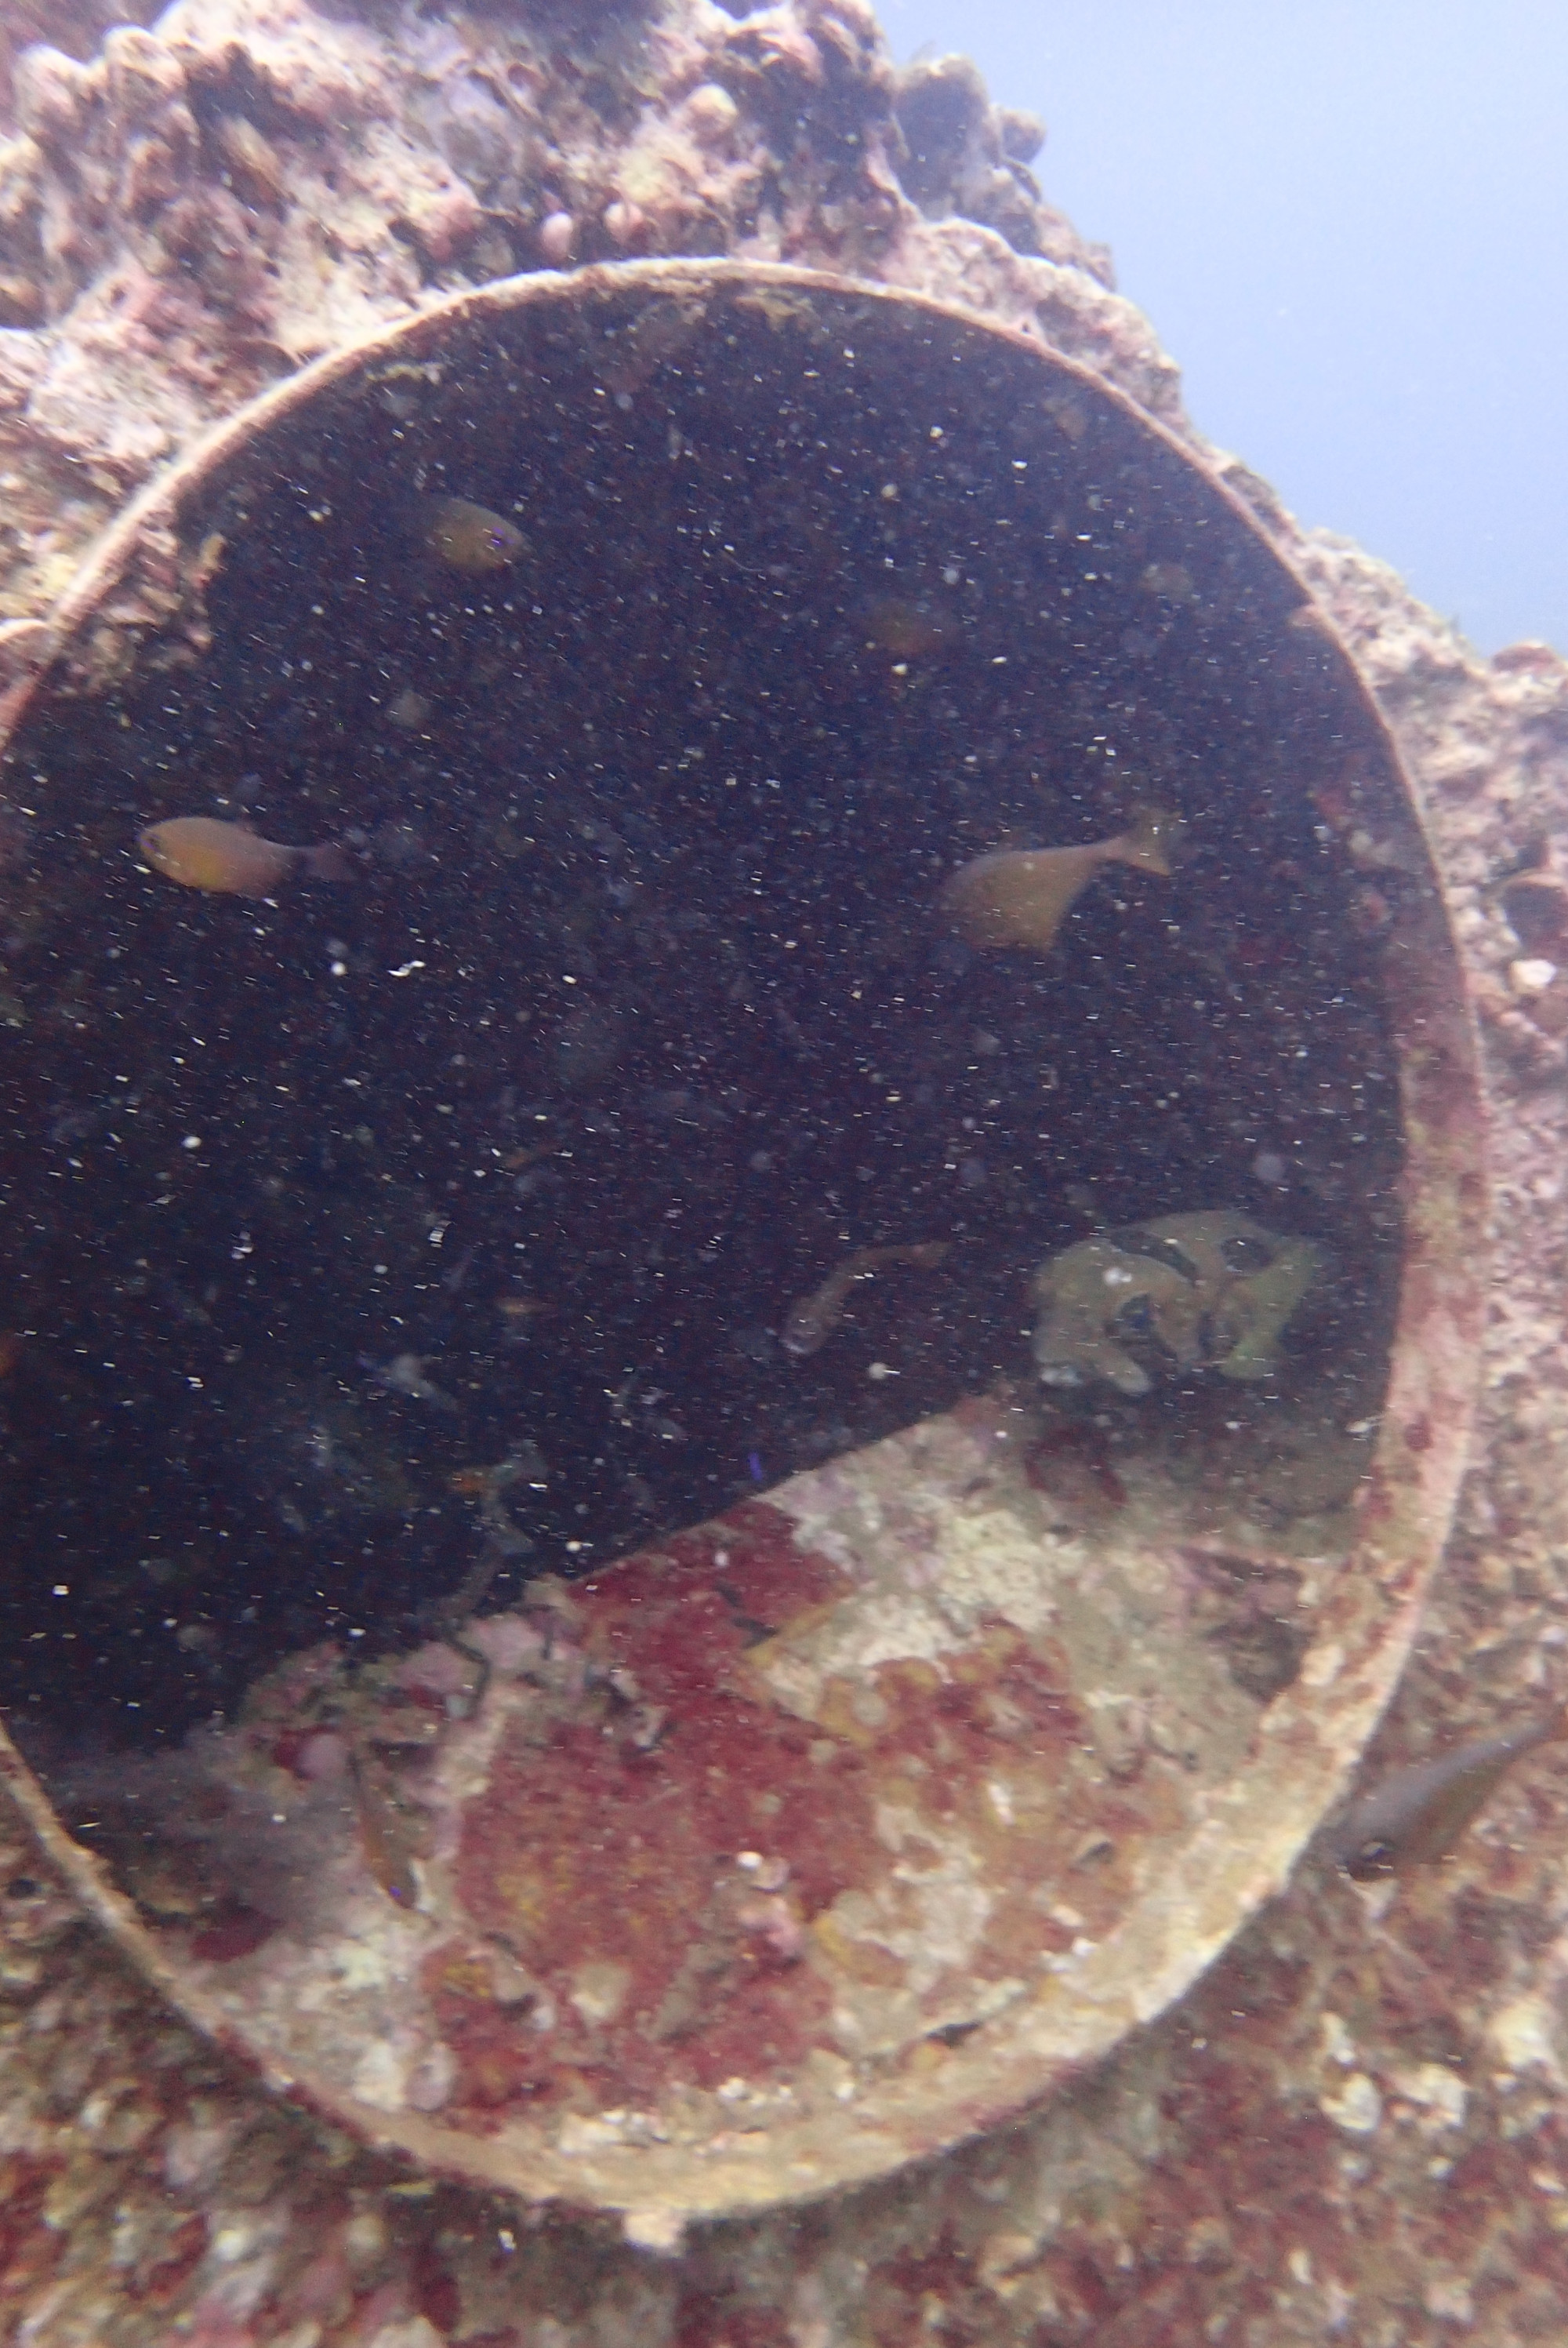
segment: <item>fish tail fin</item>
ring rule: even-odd
[[[1114,854],[1130,865],[1167,878],[1173,870],[1169,856],[1183,828],[1182,819],[1171,811],[1142,804],[1134,808],[1132,827],[1114,843]]]
[[[302,850],[300,871],[307,880],[330,884],[345,881],[352,878],[353,869],[348,852],[338,843],[326,843]]]

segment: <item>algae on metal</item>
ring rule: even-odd
[[[1179,1370],[1211,1367],[1227,1378],[1251,1383],[1274,1372],[1283,1330],[1320,1269],[1324,1251],[1306,1237],[1276,1235],[1238,1211],[1216,1210],[1161,1216],[1074,1244],[1042,1265],[1033,1284],[1041,1313],[1032,1342],[1042,1384],[1065,1388],[1103,1379],[1131,1396],[1146,1393],[1154,1380],[1122,1342],[1131,1334],[1150,1335]]]
[[[303,2080],[323,2106],[374,2142],[398,2145],[435,2168],[564,2200],[600,2200],[635,2212],[641,2239],[684,2218],[826,2192],[1017,2112],[1020,2103],[1091,2054],[1104,2051],[1133,2018],[1146,2017],[1173,1997],[1277,1882],[1332,1797],[1403,1653],[1412,1625],[1410,1601],[1430,1564],[1455,1475],[1451,1448],[1378,1447],[1368,1488],[1398,1490],[1398,1539],[1390,1537],[1387,1509],[1371,1519],[1378,1528],[1378,1571],[1326,1570],[1317,1587],[1311,1625],[1315,1636],[1264,1697],[1234,1673],[1235,1724],[1255,1737],[1240,1765],[1229,1746],[1225,1769],[1202,1773],[1201,1797],[1173,1826],[1169,1850],[1151,1855],[1151,1873],[1132,1888],[1140,1894],[1102,1941],[1075,1949],[1075,1928],[1061,1916],[1055,1931],[1070,1935],[1065,1947],[1049,1948],[1041,1927],[1041,1953],[1060,1960],[1029,1993],[1012,1986],[1025,1978],[1016,1965],[987,1961],[968,2004],[942,2003],[945,1993],[934,1983],[937,2042],[917,2026],[906,2057],[879,2042],[866,2058],[905,2063],[897,2078],[869,2082],[853,2106],[828,2096],[820,2116],[802,2113],[798,2164],[786,2152],[789,2131],[713,2128],[705,2150],[632,2140],[605,2112],[565,2127],[551,2144],[523,2118],[498,2135],[482,2127],[472,2131],[446,2124],[444,2103],[452,2090],[434,2043],[406,2065],[415,2049],[388,2037],[382,2056],[363,2072],[357,2060],[345,2074],[331,2048],[313,2049],[302,2064],[287,2051],[286,2027],[309,2010],[292,2013],[285,1998],[270,2008],[253,2040],[241,1975],[199,1979],[200,1968],[149,1933],[87,1869],[83,1893],[161,1985],[173,1989],[187,2010],[231,2043],[249,2043],[266,2076]],[[120,623],[117,590],[136,574],[143,538],[158,552],[169,540],[199,555],[223,518],[241,509],[249,519],[251,543],[236,539],[237,553],[252,562],[257,599],[272,592],[266,566],[270,528],[295,528],[287,491],[268,488],[295,479],[298,466],[330,462],[345,416],[370,430],[406,429],[409,420],[384,404],[387,366],[429,366],[449,357],[477,363],[469,371],[456,365],[450,382],[432,386],[427,413],[416,420],[425,437],[464,426],[472,416],[476,446],[480,427],[515,433],[521,404],[533,379],[527,355],[536,335],[551,354],[550,397],[558,399],[563,363],[577,369],[575,393],[588,404],[617,365],[619,335],[647,312],[664,316],[672,304],[689,331],[656,396],[670,405],[693,399],[699,376],[704,414],[676,427],[684,459],[689,441],[701,455],[721,398],[733,397],[737,428],[777,433],[778,393],[764,370],[787,368],[792,400],[845,400],[854,416],[866,399],[869,367],[878,368],[879,436],[874,471],[866,471],[863,505],[881,533],[900,502],[886,497],[890,405],[897,395],[910,402],[910,445],[917,453],[923,489],[947,493],[946,453],[931,439],[928,411],[962,365],[967,405],[964,429],[974,429],[975,402],[1006,397],[1006,447],[997,449],[1013,492],[1039,499],[1060,475],[1064,492],[1088,496],[1113,458],[1129,513],[1145,533],[1126,581],[1097,582],[1105,607],[1097,615],[1114,643],[1125,633],[1122,592],[1143,598],[1149,535],[1187,560],[1195,587],[1207,597],[1202,646],[1205,664],[1227,629],[1227,654],[1257,690],[1273,689],[1273,675],[1255,656],[1260,638],[1292,650],[1291,614],[1301,608],[1301,588],[1256,536],[1255,525],[1187,453],[1084,371],[1069,366],[1020,337],[984,329],[974,319],[907,298],[798,273],[721,263],[661,263],[586,274],[580,280],[521,282],[433,310],[406,328],[377,338],[366,352],[339,356],[267,396],[250,417],[237,419],[182,471],[159,485],[104,550],[64,608],[60,621],[73,641],[63,655],[60,678],[82,675],[78,654],[97,629]],[[1403,923],[1422,934],[1429,950],[1420,974],[1426,1001],[1422,1056],[1408,1070],[1408,1189],[1420,1206],[1429,1185],[1442,1201],[1420,1228],[1458,1232],[1470,1228],[1458,1186],[1468,1169],[1461,1141],[1450,1140],[1448,1121],[1460,1117],[1469,1100],[1466,1064],[1461,1047],[1440,1064],[1431,1048],[1431,1008],[1444,1004],[1452,979],[1423,889],[1419,839],[1406,847],[1404,870],[1416,876],[1403,900],[1392,880],[1389,920],[1397,939]],[[936,1572],[933,1589],[953,1581],[940,1562],[947,1535],[934,1533],[927,1478],[926,1503],[917,1505],[922,1476],[899,1473],[884,1488],[886,1463],[918,1438],[897,1435],[825,1472],[825,1489],[836,1489],[839,1521],[828,1512],[820,1530],[821,1555],[834,1559],[835,1544],[852,1578],[902,1577],[911,1590]],[[1337,769],[1347,727],[1360,742],[1367,792],[1376,793],[1385,822],[1397,829],[1405,820],[1399,774],[1352,674],[1337,654],[1326,659],[1320,636],[1314,640],[1312,663],[1292,668],[1282,658],[1280,689],[1298,712],[1317,711],[1325,719],[1321,756]],[[1152,1244],[1165,1251],[1159,1265],[1184,1283],[1186,1320],[1177,1314],[1177,1292],[1167,1284],[1163,1303],[1179,1343],[1189,1350],[1200,1342],[1192,1325],[1190,1292],[1206,1279],[1212,1291],[1223,1267],[1234,1290],[1236,1269],[1223,1258],[1225,1241],[1247,1235],[1199,1223],[1183,1231],[1155,1230]],[[122,626],[132,683],[141,668],[160,742],[167,735],[171,671],[159,665],[160,628],[179,640],[181,674],[200,686],[202,664],[214,655],[182,629],[179,618],[133,612]],[[1338,1198],[1334,1225],[1359,1251],[1364,1263],[1382,1268],[1381,1328],[1391,1334],[1391,1395],[1397,1399],[1414,1373],[1408,1355],[1421,1334],[1407,1316],[1393,1325],[1392,1262],[1387,1227],[1371,1225],[1354,1190],[1331,1194]],[[1433,1352],[1418,1374],[1450,1432],[1463,1419],[1469,1268],[1462,1255],[1439,1265],[1456,1344],[1450,1353]],[[1058,1536],[1029,1512],[1028,1476],[1009,1471],[1020,1522],[1033,1529],[1019,1540],[955,1536],[965,1560],[962,1576],[990,1593],[986,1605],[1005,1613],[1011,1601],[998,1596],[999,1563],[1017,1563],[1034,1545],[1038,1563]],[[869,664],[856,602],[842,657],[854,675],[866,668],[883,699],[877,703],[884,735],[919,723],[921,743],[929,745],[934,700],[910,702],[907,663],[891,662],[873,644]],[[832,1915],[821,1937],[828,1972],[903,1960],[886,1937],[906,1926],[879,1908],[875,1890],[869,1903]],[[1304,1259],[1296,1256],[1293,1269],[1228,1323],[1220,1362],[1248,1375],[1263,1361],[1294,1300],[1286,1292]],[[1235,803],[1214,819],[1205,846],[1216,873],[1225,870],[1238,827],[1249,839],[1266,824],[1284,819],[1310,830],[1309,811],[1266,794],[1255,806],[1241,795],[1255,786],[1251,766],[1234,777]],[[1016,626],[1020,660],[1000,654],[978,666],[989,707],[1006,690],[1026,690],[1034,610],[989,598],[983,606],[987,652]],[[1372,1053],[1383,1071],[1378,997],[1369,968],[1359,1022],[1318,1038],[1317,1077],[1337,1070],[1348,1090]],[[926,1696],[940,1711],[948,1673],[994,1663],[981,1618],[970,1627],[980,1651],[978,1663],[915,1656],[896,1645],[888,1668],[912,1669],[914,1663],[933,1673]],[[873,1628],[906,1643],[930,1613],[930,1604],[891,1591],[892,1605],[868,1600],[859,1611]],[[74,810],[97,792],[111,790],[100,820],[108,828],[119,819],[125,785],[119,769],[96,779],[90,738],[74,785]],[[1312,867],[1325,939],[1337,938],[1345,880],[1337,865],[1324,856]],[[1287,1001],[1294,987],[1304,1000],[1320,982],[1327,985],[1330,960],[1285,964],[1269,980],[1271,1002]],[[876,940],[895,941],[895,969],[910,932],[906,894],[872,906]],[[92,708],[81,702],[50,702],[50,686],[34,687],[40,724],[91,727]],[[59,876],[66,893],[81,884],[74,832],[62,824],[40,831],[50,854],[60,853]],[[402,1941],[415,1920],[399,1910],[376,1910],[387,1891],[361,1883],[354,1897],[371,1900],[371,1920]],[[199,977],[220,1010],[233,982],[223,951],[203,956]],[[287,583],[276,624],[286,634],[307,616],[297,567],[279,574]],[[1254,1082],[1253,1073],[1238,1058],[1212,1055],[1212,1081],[1217,1104],[1227,1098],[1225,1086]],[[350,1964],[346,1987],[370,1966],[373,2006],[395,1973],[373,1950]],[[1059,665],[1072,663],[1083,641],[1092,605],[1077,614],[1052,647]],[[1092,1109],[1103,1125],[1107,1099],[1097,1062],[1087,1058],[1081,1081],[1085,1113]],[[1005,1846],[1011,1795],[999,1776],[985,1834]],[[323,631],[307,628],[316,695],[334,690],[330,669],[319,660]],[[128,882],[139,909],[136,918],[179,918],[179,909]],[[784,1677],[811,1663],[810,1638],[800,1652],[758,1656],[760,1673],[771,1660]],[[982,1495],[974,1472],[958,1473],[958,1517],[972,1517]],[[846,2040],[866,2030],[865,2000],[847,1993],[841,2003]],[[1211,922],[1222,896],[1213,880],[1192,903],[1191,926]],[[1184,1587],[1181,1559],[1165,1561],[1155,1580],[1168,1599]],[[554,457],[549,485],[559,499],[574,488],[575,478],[563,457]],[[1198,1694],[1218,1670],[1217,1653],[1205,1653],[1186,1679]],[[1200,1054],[1211,1033],[1185,1006],[1183,1035]],[[1290,750],[1298,767],[1317,738],[1301,716]],[[1161,640],[1172,659],[1188,659],[1179,615]],[[652,378],[640,378],[615,416],[637,417]],[[1440,1075],[1444,1087],[1435,1118],[1422,1117],[1423,1086]],[[220,696],[210,703],[210,743],[226,724],[238,723]],[[874,1646],[857,1651],[862,1675],[870,1675],[869,1698],[880,1695]],[[394,598],[370,614],[396,633],[405,617]],[[417,1880],[427,1853],[412,1848],[394,1872]],[[933,2067],[919,2049],[939,2041],[944,2032],[959,2042]],[[1114,1579],[1109,1556],[1084,1550],[1084,1571]],[[723,615],[711,600],[701,602],[693,627],[712,629]],[[452,1007],[468,1022],[475,999],[472,970],[464,970],[467,991]],[[855,1410],[887,1389],[863,1377],[856,1386]],[[1382,1144],[1389,1174],[1398,1155],[1391,1120],[1384,1118]],[[678,533],[673,551],[683,567],[671,572],[671,586],[682,588],[690,566]],[[1381,1375],[1381,1344],[1357,1374],[1363,1382]],[[864,598],[872,591],[846,567],[842,592]],[[301,559],[313,547],[327,552],[312,513],[312,530],[300,541]],[[603,560],[584,573],[581,594],[603,585]],[[1023,679],[1015,688],[996,684],[996,658]],[[905,1393],[912,1401],[922,1356],[910,1355]],[[1151,1787],[1163,1777],[1167,1760],[1144,1756]],[[807,571],[809,592],[825,594],[838,586]],[[934,820],[928,780],[919,800],[919,820]],[[345,769],[332,787],[346,796],[360,786]],[[981,778],[965,778],[961,806],[967,813]],[[1343,971],[1336,961],[1332,983],[1337,1006],[1344,1003]],[[1168,947],[1150,939],[1145,957],[1152,971]],[[755,324],[755,304],[773,299],[780,306],[777,321],[764,312]],[[757,335],[753,355],[744,365],[729,355]],[[319,573],[323,602],[333,592],[336,568]],[[180,1342],[197,1346],[210,1342],[190,1323]],[[508,983],[516,977],[516,932],[508,935]],[[1016,540],[999,539],[998,559],[1010,563]],[[220,639],[224,626],[222,595],[210,614]],[[1226,751],[1218,736],[1207,745],[1206,767]],[[1038,795],[1038,778],[1020,772],[1016,788]],[[412,885],[401,879],[388,895],[394,909]],[[1013,456],[1025,427],[1031,436],[1029,458]],[[584,1985],[590,2004],[603,1987],[597,1974]],[[588,484],[596,497],[602,492],[602,460]],[[35,755],[41,793],[48,787],[46,761]],[[902,1091],[890,1087],[886,1109],[906,1107]],[[390,979],[401,981],[403,963],[387,953]],[[761,2134],[784,2156],[778,2161],[753,2138]],[[333,520],[338,500],[323,496],[319,510]],[[499,393],[495,416],[482,405],[493,387]],[[1282,1251],[1275,1246],[1264,1276],[1276,1272]],[[1061,425],[1062,401],[1068,397],[1073,429]],[[1058,1903],[1087,1915],[1082,1897]],[[641,421],[616,425],[622,437],[643,427]],[[1008,1702],[998,1702],[994,1722],[1006,1725]],[[233,573],[226,567],[225,592],[233,607]],[[669,964],[666,992],[679,981],[677,965]],[[487,698],[493,702],[495,673],[484,676]],[[345,485],[343,512],[352,513],[353,484]],[[1137,1605],[1138,1571],[1125,1584]],[[671,428],[655,412],[667,451]],[[848,1374],[838,1360],[823,1367],[836,1375]],[[286,1107],[267,1112],[282,1121],[293,1113]],[[617,671],[610,690],[623,691],[624,675]],[[1094,487],[1102,528],[1104,490]],[[36,988],[50,982],[40,962]],[[95,1296],[85,1295],[84,1310],[98,1310]],[[793,1284],[781,1277],[778,1292],[787,1297]],[[1249,1554],[1249,1541],[1238,1539],[1237,1555]],[[1248,870],[1277,869],[1256,859]],[[601,2119],[613,2143],[589,2123]],[[964,1612],[949,1590],[949,1611]],[[846,1697],[847,1718],[855,1719],[853,1696]],[[1225,1130],[1223,1109],[1209,1112]],[[856,2057],[841,2050],[836,2054],[852,2065]],[[566,528],[565,516],[552,517],[553,527]]]

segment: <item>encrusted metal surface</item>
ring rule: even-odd
[[[213,1781],[269,1790],[321,1838],[312,1901],[262,1931],[149,1924],[54,1828],[50,1847],[96,1911],[195,2021],[374,2141],[526,2196],[620,2209],[637,2240],[672,2240],[688,2219],[820,2195],[996,2124],[1163,2010],[1276,1889],[1340,1787],[1400,1668],[1458,1487],[1475,1375],[1482,1208],[1474,1066],[1460,982],[1425,845],[1389,739],[1327,621],[1218,479],[1106,386],[1035,345],[932,304],[797,272],[662,263],[486,289],[310,369],[236,417],[125,518],[60,608],[53,665],[18,691],[10,756],[37,809],[38,964],[21,973],[26,1018],[63,1035],[50,1081],[90,1087],[147,1014],[128,995],[107,1038],[63,1019],[50,941],[107,920],[118,954],[183,929],[185,908],[125,872],[118,832],[190,804],[148,713],[169,695],[220,769],[244,758],[253,714],[227,720],[220,683],[239,627],[268,620],[280,664],[308,646],[327,703],[407,632],[383,587],[318,630],[302,623],[365,557],[352,501],[360,433],[463,450],[470,476],[567,413],[573,432],[530,476],[528,530],[566,541],[607,495],[636,542],[595,544],[569,594],[598,628],[626,608],[618,557],[677,613],[569,652],[606,723],[631,724],[620,666],[631,658],[661,718],[671,629],[714,671],[725,596],[754,616],[723,640],[723,691],[738,703],[777,586],[762,556],[788,549],[787,640],[826,646],[808,693],[838,691],[845,728],[871,705],[889,745],[887,837],[918,819],[936,867],[1030,805],[1123,800],[1095,724],[1114,705],[1127,760],[1179,805],[1195,843],[1170,923],[1144,919],[1116,979],[1075,978],[1086,1035],[1078,1065],[1053,1014],[1066,1150],[1112,1185],[1087,1127],[1119,1098],[1090,1032],[1115,1012],[1128,1037],[1184,988],[1162,1044],[1199,1092],[1166,1157],[1185,1196],[1121,1192],[1136,1212],[1234,1203],[1236,1117],[1267,1056],[1215,1037],[1277,1035],[1276,1088],[1321,1086],[1337,1140],[1317,1161],[1312,1210],[1343,1266],[1340,1302],[1255,1410],[1202,1386],[1163,1418],[1117,1402],[1111,1466],[1035,1402],[1027,1360],[925,1341],[844,1377],[852,1447],[681,1537],[464,1633],[446,1656],[356,1694],[333,1658],[278,1682],[213,1759]],[[841,922],[893,1014],[922,870],[879,843],[874,913],[817,897],[821,950]],[[149,1100],[131,1147],[133,1183],[189,1124],[195,1151],[234,1114],[224,1073]],[[443,878],[379,870],[370,952],[400,984],[408,935],[452,916]],[[189,962],[191,1020],[231,1017],[256,985],[244,944],[213,930]],[[1015,1297],[1050,1248],[1004,1215],[951,1270]],[[353,821],[355,767],[320,750],[293,820]],[[938,1142],[946,1112],[878,1079],[894,1150]],[[724,820],[723,778],[661,804],[674,851]],[[181,1331],[190,1388],[222,1382],[220,1300]],[[298,1794],[301,1738],[338,1738],[352,1795]],[[774,757],[822,760],[779,666]],[[650,430],[681,471],[667,503],[630,515]],[[501,670],[479,661],[455,739],[468,752]],[[937,726],[938,748],[900,800],[891,769]],[[102,744],[107,713],[130,740],[134,800]],[[794,928],[816,880],[794,866],[780,890]],[[979,1365],[999,1367],[989,1400],[953,1404]],[[780,1304],[800,1274],[764,1248]],[[945,761],[981,767],[947,798]],[[689,552],[699,508],[718,552]],[[1398,1116],[1369,1095],[1395,1071]]]
[[[164,1952],[236,2036],[361,2126],[441,2167],[637,2211],[706,2212],[813,2194],[933,2147],[1015,2107],[1163,2005],[1214,1952],[1314,1819],[1337,1769],[1332,1698],[1278,1703],[1320,1620],[1341,1621],[1345,1556],[1279,1558],[1237,1510],[1230,1546],[1157,1478],[1130,1469],[1122,1506],[1074,1524],[1030,1479],[1031,1420],[1022,1407],[972,1406],[788,1482],[727,1518],[405,1660],[377,1704],[346,1698],[331,1656],[282,1666],[214,1756],[210,1782],[310,1830],[313,1898],[298,1925],[261,1938],[201,1919],[160,1935]],[[356,1808],[309,1798],[298,1771],[320,1764],[311,1740],[343,1735],[402,1760]],[[400,1837],[409,1909],[388,1898],[388,1844]],[[473,1691],[478,1654],[488,1674],[472,1715],[447,1722],[446,1700]],[[413,1706],[429,1729],[414,1757]]]

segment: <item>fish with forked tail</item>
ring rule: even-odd
[[[1044,953],[1053,944],[1062,922],[1089,881],[1108,863],[1120,862],[1158,876],[1170,876],[1169,851],[1182,825],[1173,816],[1148,807],[1137,808],[1130,830],[1101,841],[1037,850],[1001,850],[981,856],[962,866],[946,883],[941,901],[954,925],[970,944],[984,949],[1024,947]]]

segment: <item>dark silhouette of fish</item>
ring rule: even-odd
[[[932,1241],[863,1248],[854,1251],[812,1292],[792,1307],[780,1339],[784,1352],[796,1359],[807,1357],[820,1349],[837,1324],[852,1285],[873,1276],[883,1266],[905,1262],[929,1269],[939,1264],[949,1251],[950,1241]]]
[[[1444,1858],[1483,1807],[1504,1775],[1523,1756],[1545,1744],[1568,1737],[1568,1708],[1526,1726],[1460,1744],[1428,1761],[1398,1768],[1353,1799],[1329,1831],[1328,1850],[1336,1864],[1355,1879],[1368,1880]]]

